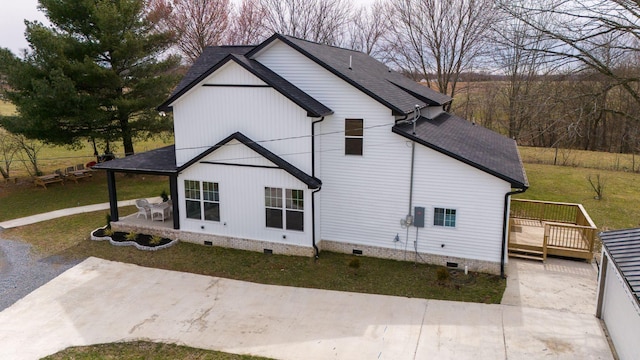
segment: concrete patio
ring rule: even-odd
[[[613,359],[598,320],[592,314],[563,309],[543,309],[527,306],[529,299],[518,305],[493,305],[419,299],[264,285],[205,276],[147,268],[90,258],[35,291],[0,313],[0,359],[37,359],[70,346],[140,339],[175,343],[242,354],[252,354],[281,359],[498,359],[535,359],[539,358],[570,359]],[[511,294],[524,293],[521,283],[519,289]]]

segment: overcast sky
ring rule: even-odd
[[[25,27],[24,22],[25,19],[31,21],[36,20],[46,22],[46,18],[37,8],[38,0],[0,0],[0,47],[9,48],[14,54],[18,55],[22,50],[27,48],[28,46],[24,36]],[[351,0],[356,4],[369,4],[375,0]],[[231,0],[234,2],[240,2],[240,0]]]

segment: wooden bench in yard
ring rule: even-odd
[[[59,182],[64,185],[64,181],[63,177],[59,174],[55,173],[56,174],[52,174],[41,176],[36,176],[34,179],[35,186],[41,186],[46,189],[47,189],[46,185],[49,184]]]
[[[92,171],[94,170],[86,169],[85,169],[83,165],[80,164],[75,167],[68,167],[66,170],[66,179],[73,181],[77,183],[79,179],[88,178],[89,180],[92,176]]]

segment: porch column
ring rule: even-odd
[[[169,176],[170,184],[170,195],[172,200],[173,212],[173,228],[179,231],[180,227],[179,205],[178,203],[179,199],[178,192],[177,177],[177,173]]]
[[[110,209],[111,221],[119,221],[119,217],[117,200],[116,185],[115,174],[113,171],[107,170],[107,182],[109,197]]]

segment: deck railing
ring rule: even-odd
[[[515,218],[535,220],[577,224],[581,205],[569,203],[549,202],[521,199],[511,199],[511,216]]]
[[[547,254],[547,248],[553,249],[559,255],[575,256],[587,258],[593,254],[597,232],[597,228],[583,206],[579,204],[541,201],[520,199],[511,199],[511,217],[517,219],[537,220],[544,229],[544,253]]]

